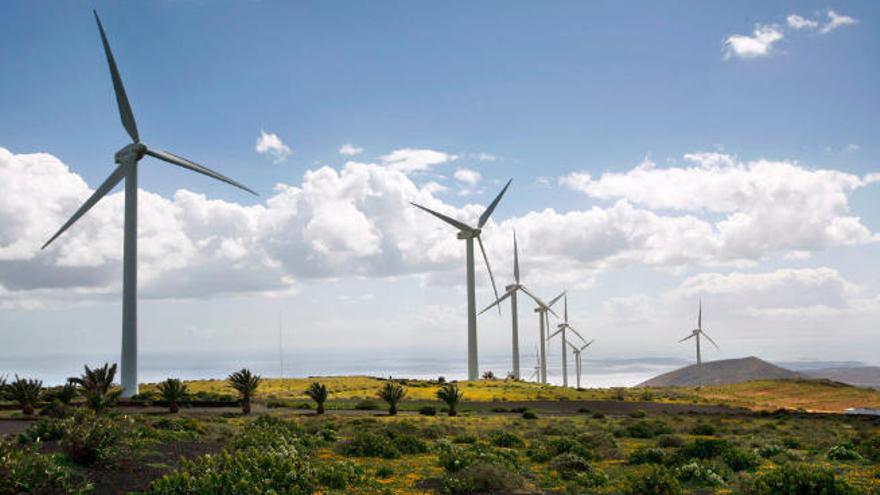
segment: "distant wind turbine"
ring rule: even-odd
[[[539,315],[539,332],[540,354],[540,362],[541,372],[540,380],[542,384],[547,384],[546,347],[546,334],[549,330],[549,317],[548,313],[551,313],[558,318],[558,315],[550,308],[567,293],[563,292],[547,303],[545,303],[539,299],[529,294],[536,302],[538,306],[534,310]]]
[[[535,365],[532,372],[529,376],[527,380],[531,381],[533,378],[537,381],[540,381],[540,372],[541,368],[540,363],[540,358],[537,347],[535,349],[535,359],[536,357]]]
[[[570,342],[567,343],[572,349],[575,358],[576,370],[576,381],[577,389],[581,388],[582,360],[582,352],[594,342],[594,340],[591,340],[580,347],[575,345]]]
[[[520,273],[518,259],[518,249],[515,231],[514,234],[514,275],[515,283],[505,287],[505,293],[491,304],[482,310],[479,314],[482,314],[504,301],[505,299],[510,298],[511,304],[512,334],[512,350],[513,372],[515,379],[519,380],[521,376],[520,371],[520,359],[518,329],[518,318],[517,291],[521,291],[533,299],[536,303],[541,304],[540,300],[530,292],[520,281]]]
[[[691,334],[679,341],[679,343],[695,337],[696,347],[696,353],[698,369],[701,383],[702,381],[702,369],[701,348],[700,337],[705,337],[716,349],[720,350],[717,344],[703,331],[701,319],[702,310],[701,299],[699,304],[697,329],[692,330]]]
[[[482,229],[511,183],[511,178],[504,187],[479,218],[477,227],[473,227],[445,215],[415,203],[410,203],[414,206],[431,214],[458,229],[457,239],[466,240],[466,272],[468,319],[468,380],[474,381],[479,378],[479,371],[477,341],[475,287],[474,262],[474,239],[477,239],[492,285],[496,300],[498,296],[497,289],[488,259],[481,238]]]
[[[203,166],[168,152],[148,148],[140,140],[134,116],[104,30],[96,11],[94,12],[105,54],[107,59],[122,123],[133,142],[119,150],[114,157],[117,167],[73,215],[41,248],[46,248],[125,178],[124,236],[123,257],[123,309],[121,379],[124,397],[130,397],[138,393],[137,368],[137,188],[138,162],[146,155],[216,179],[257,195],[254,191],[235,181]]]
[[[568,322],[567,300],[567,296],[566,294],[564,304],[564,319],[562,323],[558,324],[557,331],[547,337],[548,341],[557,334],[561,334],[561,340],[563,379],[563,386],[568,387],[567,371],[568,373],[567,362],[567,348],[566,350],[567,338],[566,331],[569,330],[586,342],[582,335],[573,328]]]

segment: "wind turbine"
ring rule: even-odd
[[[480,235],[484,226],[511,183],[511,178],[504,187],[478,219],[477,227],[473,227],[445,215],[415,203],[410,204],[431,214],[458,229],[457,239],[466,240],[466,274],[468,318],[468,380],[474,381],[479,378],[479,373],[477,341],[475,287],[474,264],[474,238],[478,242],[492,285],[496,300],[498,296],[497,289],[491,269]]]
[[[716,349],[720,350],[717,344],[702,330],[701,315],[702,311],[701,304],[701,299],[699,304],[697,329],[692,330],[691,334],[679,341],[679,343],[695,337],[696,347],[697,364],[701,381],[702,383],[702,367],[701,352],[700,337],[702,336],[706,338]]]
[[[582,335],[573,328],[568,322],[567,299],[567,295],[565,295],[564,318],[562,323],[558,324],[557,331],[547,337],[548,341],[557,334],[561,334],[561,339],[562,343],[561,347],[562,353],[563,383],[564,388],[568,386],[567,375],[568,368],[567,367],[567,354],[566,345],[567,341],[566,330],[569,330],[586,342]]]
[[[97,12],[93,11],[96,20],[111,76],[122,124],[133,142],[120,149],[114,156],[117,167],[73,215],[42,247],[43,250],[71,226],[124,179],[125,183],[124,243],[123,248],[123,306],[121,380],[124,398],[138,393],[137,368],[137,187],[138,162],[146,155],[216,179],[227,183],[256,195],[254,191],[233,180],[203,166],[168,152],[149,148],[140,141],[137,126],[111,49]]]
[[[534,378],[539,381],[540,377],[540,372],[541,368],[540,363],[540,359],[537,348],[536,346],[535,351],[536,363],[531,374],[529,376],[527,380],[531,381]]]
[[[577,389],[581,388],[582,359],[582,352],[594,342],[594,340],[591,340],[580,347],[576,346],[569,341],[568,344],[572,349],[572,351],[575,357],[576,371],[576,379]]]
[[[521,376],[520,371],[520,359],[518,329],[518,320],[517,291],[521,291],[533,299],[540,305],[541,303],[539,299],[527,290],[525,286],[521,284],[518,257],[518,249],[515,231],[514,233],[514,275],[515,283],[505,287],[505,293],[484,309],[478,314],[482,314],[509,298],[511,302],[512,334],[512,349],[513,371],[515,379],[519,380]]]
[[[547,303],[545,303],[536,297],[529,294],[536,302],[538,306],[533,310],[538,313],[539,321],[540,362],[541,372],[541,384],[547,384],[546,348],[545,344],[546,340],[545,336],[547,331],[549,331],[549,317],[548,313],[553,313],[558,319],[558,315],[550,308],[566,294],[563,292]]]

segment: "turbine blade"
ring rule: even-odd
[[[682,342],[683,342],[694,337],[695,334],[692,334],[678,341],[679,343]]]
[[[431,214],[449,224],[457,228],[462,231],[472,231],[473,229],[469,226],[459,221],[454,219],[435,211],[420,205],[416,203],[411,202],[412,205],[418,208]]]
[[[701,332],[700,333],[713,344],[716,348],[716,349],[720,350],[720,348],[706,333],[701,330]]]
[[[559,299],[566,295],[566,293],[564,290],[563,292],[551,300],[547,305],[549,307],[550,307],[556,303]]]
[[[540,307],[547,306],[540,299],[529,291],[528,291],[526,287],[522,286],[518,287],[526,294],[535,301],[536,304]]]
[[[580,349],[576,346],[570,342],[567,341],[566,344],[570,346],[575,354],[578,354],[580,351]]]
[[[519,285],[520,283],[520,273],[518,259],[518,248],[517,244],[516,233],[514,229],[514,275],[516,284]]]
[[[564,298],[564,321],[567,322],[568,322],[568,318],[567,299],[567,294]]]
[[[510,179],[501,191],[487,208],[482,214],[479,218],[478,224],[478,228],[482,228],[486,223],[502,197],[508,188],[513,179]]]
[[[547,310],[552,314],[558,319],[561,317],[554,311],[548,306]],[[548,318],[548,323],[549,321],[549,316]]]
[[[701,322],[701,314],[702,312],[701,297],[699,301],[698,319],[698,323],[697,327],[698,329],[702,329]]]
[[[556,335],[562,332],[562,327],[555,332],[547,337],[547,340],[549,340]]]
[[[581,347],[581,351],[582,351],[591,345],[595,340],[596,339],[591,339],[591,340]]]
[[[113,85],[122,123],[127,132],[135,143],[140,142],[138,131],[131,107],[128,100],[117,66],[101,22],[95,9],[93,11],[94,15],[97,22],[105,53],[111,74]]]
[[[499,298],[496,285],[489,261],[482,241],[480,236],[478,234],[477,239],[481,252],[487,267],[487,269],[491,282],[496,299],[497,300]],[[498,308],[499,315],[501,315],[501,309],[499,305]]]
[[[111,174],[94,192],[86,201],[60,229],[40,248],[44,249],[72,225],[98,202],[103,197],[115,187],[126,175],[129,170],[128,165],[124,164],[118,166]]]
[[[586,342],[586,339],[576,330],[570,325],[566,324],[566,327],[570,330],[576,335],[583,341]]]
[[[497,299],[491,304],[478,313],[478,315],[485,313],[487,311],[493,307],[500,304],[502,302],[509,297],[514,292],[512,291],[508,291],[503,295]]]
[[[257,196],[260,195],[244,185],[208,168],[186,159],[166,151],[147,149],[145,153],[158,159],[207,176],[234,186]]]

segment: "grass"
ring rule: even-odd
[[[829,381],[800,379],[744,382],[739,384],[702,387],[665,387],[646,389],[592,389],[579,390],[518,381],[498,380],[462,381],[458,382],[466,403],[483,402],[555,401],[574,400],[616,400],[621,392],[627,401],[648,400],[653,402],[691,404],[720,404],[757,410],[798,409],[815,412],[841,412],[850,407],[880,408],[880,391],[850,386]],[[303,378],[264,379],[256,398],[303,402],[310,402],[304,392],[313,381],[321,381],[330,390],[328,408],[350,408],[356,400],[376,398],[376,392],[387,380],[365,376],[331,376]],[[437,381],[421,380],[400,380],[407,387],[407,400],[411,405],[420,401],[436,402],[436,391],[440,385]],[[197,380],[186,382],[192,393],[235,395],[233,389],[223,380]],[[142,392],[157,392],[156,384],[142,385]]]

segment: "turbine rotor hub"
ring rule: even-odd
[[[120,164],[133,161],[133,162],[137,162],[146,154],[147,148],[143,143],[132,143],[120,149],[115,155],[114,159],[117,164]]]
[[[457,234],[457,238],[463,240],[477,238],[481,233],[481,229],[477,228],[469,231],[462,230]]]

